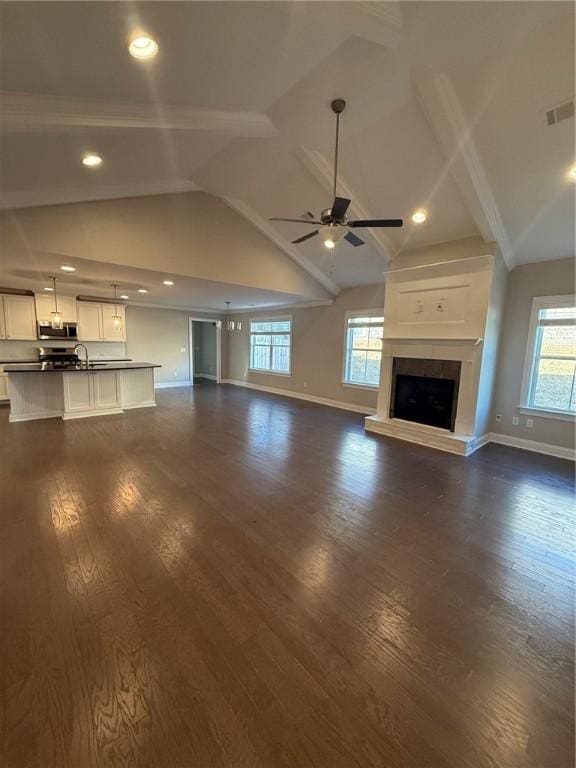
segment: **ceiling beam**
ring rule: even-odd
[[[333,170],[331,165],[320,152],[303,147],[299,147],[298,156],[304,166],[326,190],[333,194]],[[376,218],[362,203],[358,195],[349,186],[340,175],[337,184],[339,194],[352,200],[349,210],[349,218],[358,219],[372,219]],[[362,234],[366,234],[366,238],[387,263],[392,259],[397,250],[390,239],[383,230],[363,229]]]
[[[267,115],[255,112],[218,110],[185,106],[174,106],[159,104],[136,104],[76,99],[71,100],[37,94],[0,91],[1,118],[0,127],[6,131],[34,131],[50,129],[98,128],[167,129],[210,132],[250,138],[266,138],[276,135],[276,129]]]
[[[437,73],[421,73],[414,77],[418,97],[431,127],[447,163],[448,170],[454,179],[483,238],[487,242],[497,241],[508,268],[514,267],[512,248],[476,145],[472,134],[473,124],[466,116],[451,81],[446,75]]]
[[[299,251],[285,240],[267,220],[262,217],[250,206],[238,199],[221,195],[220,199],[241,215],[258,229],[301,267],[306,271],[334,296],[339,294],[340,288],[334,281],[312,263]]]
[[[0,209],[14,209],[82,202],[125,198],[199,191],[199,187],[190,180],[174,180],[143,182],[92,187],[66,188],[32,189],[12,192],[0,190]]]

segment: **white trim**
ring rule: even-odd
[[[190,386],[193,386],[194,370],[193,357],[194,353],[193,344],[193,322],[205,322],[214,323],[216,327],[216,376],[214,377],[217,383],[221,383],[222,373],[222,330],[223,324],[222,320],[214,320],[206,318],[190,316],[188,320],[189,352],[189,364]]]
[[[187,313],[192,312],[201,312],[210,315],[215,315],[220,317],[224,314],[223,310],[200,307],[183,307],[171,305],[134,301],[129,299],[124,301],[126,307],[135,306],[156,309],[164,309],[185,312]],[[204,318],[208,320],[212,318]],[[249,310],[242,310],[245,312]]]
[[[368,406],[363,406],[311,395],[307,395],[295,391],[285,390],[274,388],[233,379],[224,379],[221,383],[253,389],[291,398],[302,400],[313,403],[363,414],[375,414],[376,409]]]
[[[260,307],[251,306],[247,308],[231,309],[229,310],[228,314],[248,314],[261,311],[265,312],[286,310],[290,310],[311,308],[329,306],[334,303],[334,299],[325,299],[321,300],[278,305],[263,305]]]
[[[342,381],[341,383],[342,387],[346,388],[362,390],[375,392],[377,393],[379,389],[379,385],[358,384],[351,382]]]
[[[560,458],[576,461],[576,450],[564,447],[517,437],[499,433],[490,433],[490,442],[533,452],[535,452]]]
[[[340,292],[340,287],[310,261],[304,255],[277,232],[273,225],[260,216],[254,209],[239,199],[221,195],[220,199],[242,216],[258,229],[281,250],[325,288],[332,296],[337,296]]]
[[[576,414],[562,411],[543,410],[538,408],[528,407],[520,405],[521,406],[517,406],[522,414],[539,418],[551,419],[552,420],[574,422],[576,421]]]
[[[89,99],[66,99],[50,95],[10,91],[0,91],[3,125],[29,131],[36,130],[46,131],[54,127],[124,128],[205,131],[240,137],[270,138],[279,132],[266,114],[252,111],[227,110],[164,104],[159,111],[154,105]]]
[[[9,414],[9,422],[11,423],[35,420],[47,419],[51,418],[62,417],[62,409],[57,411],[43,412],[33,413],[18,415]],[[8,406],[8,401],[4,401]]]
[[[185,381],[163,382],[154,382],[154,389],[160,389],[182,387],[191,387],[193,383],[189,380],[183,380]]]
[[[530,404],[531,391],[533,384],[533,375],[535,362],[534,355],[536,344],[539,311],[546,308],[573,307],[576,302],[576,295],[540,296],[533,297],[532,301],[525,356],[521,389],[520,403],[519,408],[524,409],[533,409],[541,417],[544,413],[557,415],[559,411],[546,411],[539,409],[535,409]],[[569,413],[561,411],[569,417]]]
[[[122,406],[123,411],[141,408],[152,407],[156,407],[156,401],[146,401],[144,402],[131,404]]]
[[[194,374],[194,378],[201,378],[214,381],[218,381],[217,377],[215,375],[200,373]]]
[[[95,409],[84,410],[76,412],[61,412],[61,418],[64,420],[71,420],[101,416],[123,414],[123,407],[115,407],[113,408],[93,410]]]

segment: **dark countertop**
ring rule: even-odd
[[[38,358],[22,359],[16,358],[4,359],[0,359],[0,365],[9,365],[34,364],[38,363]],[[124,362],[131,361],[131,358],[101,358],[97,357],[99,358],[94,358],[93,362]]]
[[[29,373],[33,372],[42,373],[55,372],[74,373],[74,372],[123,370],[140,369],[161,367],[161,365],[148,362],[111,362],[109,363],[97,363],[87,368],[83,366],[76,366],[64,367],[60,366],[56,367],[46,364],[37,363],[31,364],[6,365],[4,368],[4,373]]]

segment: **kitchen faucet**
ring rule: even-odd
[[[78,348],[81,347],[83,348],[85,352],[85,356],[84,365],[87,369],[89,366],[89,355],[87,347],[83,344],[79,343],[75,345],[73,349],[74,353],[77,353]],[[81,364],[82,366],[82,361]]]

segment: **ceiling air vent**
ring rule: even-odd
[[[574,117],[574,99],[561,104],[554,108],[547,111],[546,116],[547,123],[549,126],[570,118]]]

